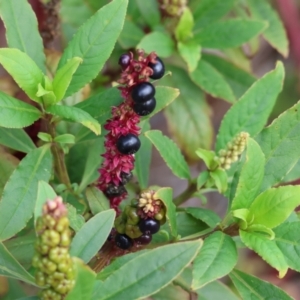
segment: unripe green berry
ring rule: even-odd
[[[125,233],[126,235],[133,239],[136,238],[140,237],[142,234],[142,233],[139,228],[138,226],[134,225],[126,224],[126,228]]]
[[[53,230],[45,230],[41,236],[41,240],[43,244],[48,245],[52,247],[53,247],[57,246],[60,242],[60,234]]]
[[[68,250],[67,248],[55,247],[57,248],[52,248],[49,253],[49,257],[53,262],[58,263],[59,263],[70,258],[69,253],[68,255]]]
[[[60,246],[67,247],[70,245],[70,237],[69,232],[63,232],[61,233],[60,242]]]
[[[39,267],[41,270],[42,271],[47,274],[51,274],[55,272],[57,268],[57,265],[53,262],[48,259],[49,258],[45,258],[47,257],[41,259],[41,265],[40,263]]]
[[[43,272],[39,271],[37,273],[36,271],[35,277],[36,283],[40,286],[45,286],[47,282],[47,278]]]
[[[127,217],[128,217],[127,220],[127,224],[134,225],[138,224],[138,223],[140,219],[137,213],[137,212],[136,208],[131,208],[128,210]]]
[[[55,227],[56,231],[61,233],[66,230],[68,229],[69,225],[69,221],[67,217],[61,217],[63,218],[59,219]]]

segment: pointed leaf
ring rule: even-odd
[[[58,102],[64,98],[66,91],[69,86],[72,79],[73,75],[76,71],[83,60],[79,57],[74,57],[69,60],[68,60],[64,66],[63,66],[57,71],[53,80],[53,91],[56,97],[56,102]]]
[[[189,207],[185,209],[186,212],[191,215],[195,218],[200,220],[207,224],[209,227],[213,228],[217,227],[216,226],[221,220],[219,216],[211,210],[198,207]]]
[[[194,32],[194,39],[201,44],[201,47],[222,49],[238,47],[250,40],[262,32],[267,28],[267,22],[258,21],[243,19],[228,19],[230,20],[221,21],[214,23],[198,32]]]
[[[250,212],[254,217],[253,224],[259,224],[264,225],[270,228],[276,227],[285,221],[296,207],[300,205],[300,200],[299,196],[300,190],[300,186],[282,186],[284,187],[274,188],[270,189],[260,194],[254,201],[249,208]]]
[[[11,149],[19,151],[25,153],[27,153],[36,148],[32,140],[31,139],[23,129],[3,128],[0,127],[0,144],[1,144]]]
[[[275,286],[267,282],[255,277],[237,270],[233,270],[229,275],[235,286],[242,297],[242,299],[247,300],[279,299],[282,300],[294,300],[282,290]]]
[[[79,214],[77,214],[77,211],[75,207],[68,203],[67,202],[68,217],[70,223],[70,227],[77,233],[82,227],[85,223],[85,220],[83,216]]]
[[[231,209],[235,210],[241,208],[249,208],[253,201],[259,193],[264,174],[264,168],[265,160],[264,155],[259,146],[252,138],[248,138],[247,142],[246,159],[245,163],[242,167],[238,183],[236,190],[235,196],[232,202]]]
[[[80,123],[84,126],[88,128],[92,131],[97,135],[99,135],[101,131],[100,124],[90,115],[84,111],[78,108],[71,106],[62,106],[57,105],[47,108],[47,112],[56,116],[58,116],[64,119],[78,123]]]
[[[176,207],[173,202],[173,192],[171,188],[161,188],[156,191],[154,195],[154,199],[160,199],[164,204],[166,208],[166,217],[168,221],[173,237],[177,237],[177,231],[176,212]]]
[[[41,117],[41,112],[36,108],[26,103],[9,96],[1,91],[0,93],[0,126],[11,128],[20,128],[28,126],[32,124]]]
[[[76,258],[74,258],[74,262],[75,276],[75,285],[65,299],[68,300],[74,300],[91,299],[92,291],[93,293],[94,285],[96,280],[96,276],[95,272],[86,265],[80,260]]]
[[[201,46],[197,43],[192,40],[193,41],[179,42],[177,45],[179,53],[186,63],[187,63],[189,72],[193,72],[196,68],[201,57]]]
[[[211,178],[214,182],[214,184],[217,188],[219,192],[219,193],[223,194],[226,192],[228,185],[228,177],[226,171],[223,169],[220,168],[210,172],[210,176]]]
[[[172,140],[165,136],[158,130],[152,130],[145,133],[145,135],[152,143],[158,151],[166,163],[173,173],[173,174],[182,179],[190,179],[190,173],[189,168],[180,151],[176,145]]]
[[[160,23],[160,15],[159,8],[158,4],[156,0],[147,0],[146,2],[143,0],[136,0],[135,2],[139,9],[141,14],[145,20],[148,25],[152,28],[153,28]]]
[[[269,26],[263,33],[264,38],[285,57],[287,57],[289,49],[288,48],[288,40],[284,26],[276,10],[272,8],[272,7],[269,3],[265,1],[255,0],[247,0],[247,6],[249,7],[251,15],[257,20],[268,21]]]
[[[192,289],[195,290],[200,288],[208,283],[213,281],[226,275],[232,270],[237,262],[237,253],[236,246],[232,238],[220,232],[216,232],[205,239],[204,244],[196,258],[194,262],[193,269],[193,276]]]
[[[124,264],[119,270],[115,272],[105,281],[97,292],[95,299],[101,300],[126,299],[137,299],[146,297],[156,292],[176,278],[183,270],[192,261],[202,245],[202,241],[192,241],[163,246],[147,252]],[[140,272],[135,272],[136,268],[138,268]],[[121,283],[117,287],[115,282]],[[139,267],[143,264],[143,268]]]
[[[192,31],[194,24],[193,16],[191,10],[187,7],[186,6],[183,12],[175,29],[175,36],[178,41],[183,41],[191,37],[192,35]]]
[[[4,0],[0,0],[0,13],[6,29],[6,35],[7,43],[10,48],[16,48],[27,54],[30,58],[34,60],[39,68],[45,73],[45,60],[46,60],[43,47],[43,42],[38,29],[38,23],[35,15],[29,3],[25,0],[12,0],[8,1]]]
[[[6,248],[1,242],[0,245],[0,275],[10,277],[35,285],[35,278],[24,269],[19,263]]]
[[[52,169],[52,159],[51,152],[48,145],[34,150],[28,153],[26,157],[22,160],[11,176],[5,187],[2,195],[2,199],[0,203],[0,239],[3,240],[10,238],[24,227],[33,214],[37,192],[39,180],[49,181]]]
[[[265,176],[262,185],[262,191],[280,182],[286,174],[288,174],[300,158],[299,150],[300,144],[299,129],[300,131],[300,102],[299,102],[283,113],[276,119],[274,120],[272,124],[263,130],[256,138],[256,140],[260,145],[266,157],[265,170]]]
[[[31,99],[37,102],[41,102],[40,98],[36,96],[38,89],[38,84],[44,82],[44,76],[42,72],[35,63],[28,55],[18,49],[2,48],[0,50],[0,62],[6,70],[13,78],[16,82],[24,91]]]
[[[218,151],[225,148],[226,144],[233,139],[235,135],[243,131],[248,132],[251,136],[255,135],[261,131],[267,121],[275,103],[276,99],[282,89],[284,74],[284,69],[282,63],[278,62],[275,70],[268,73],[263,77],[254,83],[246,93],[242,96],[238,102],[229,109],[222,121],[217,138],[216,145],[216,150]],[[231,121],[235,119],[235,122]]]
[[[79,29],[65,50],[59,62],[58,70],[64,66],[68,60],[74,57],[79,57],[83,59],[82,63],[74,74],[70,84],[66,92],[65,97],[69,96],[73,94],[96,77],[111,53],[123,26],[128,0],[116,0],[103,7],[93,16]]]
[[[110,203],[108,199],[105,196],[102,191],[95,187],[88,187],[86,190],[86,197],[89,204],[90,209],[94,216],[100,212],[105,211],[110,209]]]
[[[115,217],[115,210],[108,210],[97,214],[84,224],[80,230],[76,234],[72,241],[70,250],[70,254],[77,257],[81,258],[87,264],[92,258],[99,250],[106,240],[112,228]]]
[[[215,97],[218,97],[232,103],[236,100],[232,90],[222,75],[212,66],[208,63],[202,60],[200,60],[197,67],[190,75],[191,79],[205,91]]]

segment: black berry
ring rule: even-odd
[[[126,191],[126,190],[124,186],[120,185],[121,186],[116,186],[113,184],[109,184],[106,189],[105,192],[105,194],[108,198],[113,197],[119,196],[127,192]]]
[[[121,172],[121,181],[123,185],[127,184],[133,177],[133,175],[130,171],[129,173]]]
[[[121,154],[127,155],[136,153],[139,149],[141,145],[139,138],[135,135],[130,133],[129,134],[120,136],[117,141],[116,145],[118,150]]]
[[[141,231],[142,232],[146,234],[154,234],[158,232],[160,228],[160,222],[158,220],[152,219],[142,219],[139,223],[139,228]]]
[[[129,66],[131,58],[129,54],[125,54],[121,55],[118,62],[120,66],[121,66],[123,70],[127,68]]]
[[[165,69],[164,64],[160,58],[158,56],[156,59],[157,62],[155,64],[151,63],[148,64],[151,69],[153,70],[153,74],[150,77],[150,78],[155,79],[159,79],[163,77],[165,72]]]
[[[146,245],[150,243],[152,239],[152,235],[150,234],[143,234],[143,235],[136,239],[135,240],[136,243],[142,245]]]
[[[155,93],[155,89],[153,85],[151,83],[147,82],[141,82],[133,87],[131,94],[131,96],[134,102],[137,103],[142,103],[147,101],[154,97]]]
[[[153,112],[156,106],[156,100],[155,98],[151,98],[151,99],[145,102],[141,103],[134,103],[133,105],[133,109],[137,115],[144,116],[148,115]]]
[[[115,240],[116,246],[124,250],[129,249],[132,245],[133,244],[131,238],[130,239],[127,235],[123,234],[118,234],[115,236]]]

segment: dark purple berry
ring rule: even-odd
[[[115,240],[116,246],[124,250],[129,249],[132,245],[133,244],[131,238],[130,239],[127,235],[123,234],[118,234],[115,236]]]
[[[150,219],[142,219],[139,223],[139,228],[141,231],[142,232],[146,234],[154,234],[158,232],[160,228],[160,222],[158,220],[152,219],[148,218]]]
[[[136,243],[142,245],[146,245],[150,243],[152,239],[152,235],[150,234],[143,234],[143,235],[136,239],[135,240]]]
[[[105,193],[105,194],[108,198],[113,197],[119,196],[125,193],[126,193],[126,191],[125,187],[121,185],[119,186],[117,186],[113,184],[109,184],[104,193]]]
[[[155,89],[153,85],[151,83],[147,82],[141,82],[133,87],[131,94],[132,100],[136,103],[142,103],[147,101],[153,98],[155,94]]]
[[[156,106],[156,100],[155,98],[151,98],[151,99],[145,102],[141,103],[134,103],[133,105],[133,109],[137,115],[144,116],[148,115],[153,112]]]
[[[120,136],[117,141],[117,144],[116,144],[118,151],[122,154],[127,155],[136,153],[139,149],[141,145],[139,138],[135,135],[130,133],[129,134]]]
[[[121,55],[118,62],[121,67],[123,70],[127,68],[129,66],[131,58],[129,54],[124,54],[122,55]]]
[[[121,181],[123,185],[127,184],[133,177],[133,175],[130,171],[129,173],[121,172]]]
[[[157,62],[155,64],[151,63],[148,64],[149,67],[153,70],[153,74],[149,77],[152,79],[159,79],[163,77],[165,72],[165,69],[164,64],[160,58],[158,56],[156,59]]]

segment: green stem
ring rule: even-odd
[[[59,144],[53,141],[56,135],[55,125],[51,122],[51,116],[46,116],[46,121],[48,132],[51,136],[52,138],[52,142],[51,149],[54,159],[54,166],[55,172],[60,182],[66,185],[67,189],[72,190],[71,182],[70,181],[65,162],[65,156],[63,151]]]
[[[217,229],[211,228],[207,228],[209,229],[206,229],[197,233],[190,235],[180,239],[180,241],[191,240],[205,236],[215,231]]]
[[[173,201],[176,206],[178,206],[180,205],[192,197],[192,196],[197,190],[197,185],[195,181],[191,181],[189,184],[189,185],[185,191],[174,199]]]

